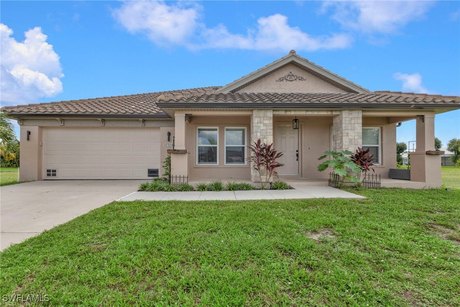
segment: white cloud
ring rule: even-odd
[[[313,37],[306,33],[297,27],[293,27],[288,24],[288,18],[280,13],[266,17],[259,18],[257,22],[257,29],[249,32],[245,35],[233,34],[229,32],[225,26],[221,25],[215,28],[203,30],[204,43],[202,47],[213,48],[233,48],[253,50],[288,50],[292,49],[312,51],[323,49],[335,49],[348,47],[352,41],[348,35],[342,34],[336,34],[326,37]]]
[[[203,22],[200,13],[202,8],[197,5],[187,7],[179,4],[168,4],[163,1],[149,0],[147,1],[124,1],[122,6],[114,11],[114,16],[129,32],[146,34],[154,43],[161,45],[168,44],[185,46],[191,49],[207,49],[211,48],[226,49],[264,50],[268,51],[277,50],[288,50],[292,49],[312,51],[322,49],[335,49],[348,47],[353,42],[347,34],[337,34],[321,37],[313,37],[299,28],[290,26],[286,16],[279,14],[258,18],[256,29],[248,29],[246,34],[236,34],[229,31],[225,25],[219,25],[210,29]]]
[[[377,0],[355,1],[346,1],[326,0],[323,5],[323,11],[333,9],[333,18],[344,26],[351,29],[369,33],[373,32],[382,33],[391,33],[396,31],[401,27],[414,20],[421,19],[432,5],[433,1],[427,0],[423,1],[415,0],[383,1]]]
[[[0,91],[1,95],[0,100],[3,103],[21,103],[30,102],[39,98],[54,96],[62,91],[62,83],[60,79],[63,77],[62,70],[58,56],[51,45],[47,41],[47,36],[43,34],[41,28],[37,27],[25,32],[25,38],[23,42],[18,42],[12,37],[13,31],[7,26],[0,23],[0,37],[2,49],[0,47],[0,71],[1,75],[0,86]]]
[[[394,74],[394,78],[402,82],[402,90],[406,92],[423,93],[428,93],[428,91],[422,84],[422,76],[418,73],[414,73],[412,74],[402,73],[399,72]]]
[[[180,44],[185,43],[195,30],[197,24],[197,20],[199,16],[199,9],[197,6],[189,7],[184,7],[179,5],[168,5],[162,1],[156,1],[150,0],[148,1],[125,1],[121,7],[114,11],[114,16],[126,29],[132,33],[144,33],[153,41],[160,44],[169,43]]]

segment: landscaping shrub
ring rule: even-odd
[[[276,181],[271,184],[271,189],[274,190],[284,190],[291,189],[291,188],[286,182],[280,181]]]
[[[207,184],[203,183],[201,183],[197,185],[196,188],[197,191],[206,191],[207,189]]]
[[[194,189],[192,185],[185,183],[180,183],[182,184],[178,184],[174,185],[175,190],[178,191],[194,191]]]
[[[160,179],[156,179],[151,182],[141,184],[139,188],[140,191],[149,191],[153,192],[162,191],[167,192],[176,190],[176,186],[170,185],[167,181]]]
[[[224,186],[223,186],[222,182],[211,182],[213,183],[209,183],[206,188],[207,191],[222,191],[224,190]]]
[[[254,190],[255,188],[255,187],[248,183],[242,183],[232,182],[228,182],[226,186],[226,190],[230,191],[247,190]]]
[[[254,144],[249,147],[252,153],[250,159],[253,164],[253,169],[257,171],[259,175],[262,189],[265,189],[267,184],[268,183],[272,182],[272,178],[277,175],[276,169],[284,165],[280,163],[279,164],[278,159],[283,156],[283,152],[279,152],[274,148],[273,143],[270,144],[262,143],[261,139],[258,139]]]

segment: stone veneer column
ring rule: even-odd
[[[354,152],[357,148],[362,146],[362,110],[355,110],[351,111],[345,110],[347,111],[341,111],[339,115],[338,115],[333,118],[332,136],[332,142],[333,150],[348,150]]]
[[[273,110],[253,110],[251,118],[251,145],[260,138],[262,142],[269,144],[273,143]],[[258,177],[258,173],[253,169],[252,162],[251,164],[251,180],[254,182],[260,180]]]

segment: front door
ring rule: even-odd
[[[278,169],[278,175],[298,175],[298,159],[299,161],[298,144],[299,140],[298,133],[299,130],[292,129],[292,126],[289,124],[281,124],[275,126],[275,149],[283,153],[283,156],[278,160],[284,165]]]

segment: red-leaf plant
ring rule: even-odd
[[[277,175],[276,169],[284,165],[276,161],[284,154],[274,149],[273,143],[271,144],[261,143],[263,142],[259,139],[253,143],[250,147],[252,153],[251,158],[251,162],[253,162],[253,167],[259,174],[261,181],[262,188],[266,188],[265,187],[266,182],[271,183],[273,176]],[[264,174],[266,181],[263,180]]]
[[[360,168],[362,173],[364,173],[364,178],[366,177],[366,173],[370,171],[375,172],[374,167],[373,169],[374,164],[373,162],[374,158],[372,154],[370,154],[369,149],[364,149],[360,147],[358,147],[354,154],[351,155],[351,158],[354,163]]]

